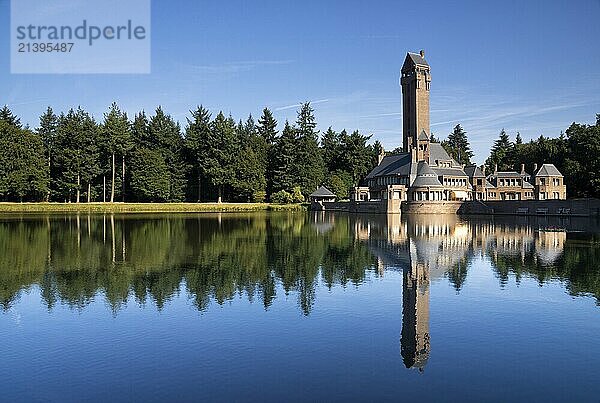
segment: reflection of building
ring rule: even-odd
[[[403,273],[403,293],[402,326],[400,344],[401,342],[401,353],[404,363],[407,368],[417,368],[421,371],[423,371],[429,357],[430,349],[429,318],[429,269],[422,263],[416,263],[411,266],[410,270],[405,269]]]
[[[566,231],[535,231],[536,221],[522,217],[521,223],[513,218],[488,220],[473,219],[463,220],[454,215],[417,215],[403,216],[391,214],[372,216],[353,216],[354,237],[368,245],[370,250],[377,258],[377,269],[381,275],[388,271],[403,270],[402,325],[400,340],[400,351],[405,367],[424,370],[431,351],[431,340],[429,330],[429,288],[431,283],[445,277],[459,290],[465,279],[472,258],[487,255],[493,263],[503,259],[513,262],[537,260],[545,265],[553,264],[562,255],[566,239]],[[546,226],[552,223],[544,221]]]

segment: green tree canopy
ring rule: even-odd
[[[473,155],[466,133],[459,123],[457,124],[449,135],[447,140],[443,141],[442,145],[451,157],[460,164],[467,165],[471,164],[471,159]]]

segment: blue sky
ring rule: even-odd
[[[49,104],[58,112],[80,105],[99,119],[113,100],[130,114],[142,109],[151,112],[159,104],[184,125],[190,109],[201,103],[215,113],[221,110],[239,119],[251,113],[257,118],[264,106],[271,107],[281,126],[286,119],[294,120],[298,103],[312,100],[320,129],[358,129],[392,149],[401,145],[399,70],[407,52],[423,49],[432,68],[431,105],[431,130],[439,137],[445,137],[458,122],[467,130],[478,163],[486,159],[490,145],[503,127],[513,137],[518,130],[525,139],[557,135],[574,121],[592,123],[600,109],[600,0],[471,2],[381,1],[152,1],[152,73],[147,75],[10,75],[9,50],[10,1],[0,0],[0,56],[0,98],[0,104],[8,104],[24,122],[37,127],[38,117]]]

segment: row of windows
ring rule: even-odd
[[[551,179],[552,183],[552,185],[556,186],[560,186],[561,184],[561,178],[549,178],[547,179]],[[539,184],[541,185],[545,185],[550,183],[550,181],[546,181],[547,178],[545,178],[541,177],[543,178],[539,178]]]
[[[499,186],[518,186],[520,187],[522,183],[521,179],[509,178],[511,179],[498,179]]]
[[[519,200],[521,196],[521,193],[499,193],[501,194],[503,199],[514,200]],[[498,194],[498,193],[494,191],[489,191],[491,192],[487,192],[488,196],[488,198],[496,198]],[[532,198],[534,197],[534,193],[532,192],[525,192],[523,193],[525,198]]]
[[[462,187],[466,187],[467,185],[467,179],[457,178],[445,178],[444,176],[443,181],[443,185],[447,186]]]
[[[384,177],[379,177],[373,180],[371,180],[371,185],[392,185],[397,184],[404,185],[408,185],[408,178],[406,177],[391,176],[388,176]]]
[[[543,200],[550,199],[550,194],[547,192],[542,192],[540,193],[539,194],[539,200]],[[552,192],[552,199],[560,199],[560,193],[558,192]]]

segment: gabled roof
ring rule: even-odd
[[[330,190],[323,186],[322,186],[317,189],[317,190],[312,193],[311,193],[309,197],[335,197],[336,195],[330,191]]]
[[[429,66],[428,62],[418,53],[414,53],[408,52],[407,54],[407,58],[411,58],[409,59],[416,65],[422,65]]]
[[[372,170],[367,176],[366,179],[369,179],[380,176],[395,175],[409,175],[411,171],[411,167],[412,163],[410,153],[400,153],[395,155],[385,156],[379,165]]]
[[[486,188],[495,188],[495,187],[491,182],[486,179],[486,185],[485,183]]]
[[[484,177],[483,173],[480,168],[476,165],[469,165],[464,168],[464,173],[471,178],[476,177]]]
[[[424,129],[423,129],[421,133],[419,134],[418,139],[419,140],[429,140],[429,136],[427,134]]]
[[[543,164],[535,174],[535,176],[563,176],[560,172],[555,166],[554,164]]]

